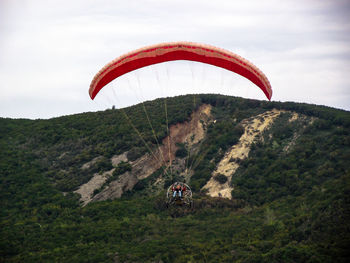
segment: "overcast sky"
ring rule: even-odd
[[[129,0],[0,0],[0,117],[23,118],[47,118],[102,109],[108,105],[91,101],[88,95],[88,88],[93,77],[105,64],[126,52],[145,46],[162,42],[187,41],[209,44],[229,50],[246,58],[260,68],[270,80],[273,90],[272,101],[292,101],[318,104],[350,110],[350,1],[346,0],[246,0],[242,1],[226,0]],[[136,80],[148,94],[160,94],[157,90],[162,85],[181,86],[180,94],[198,92],[193,85],[210,86],[212,92],[250,98],[265,99],[263,93],[250,82],[235,74],[219,71],[210,65],[200,69],[197,64],[180,62],[154,66],[155,70],[146,69],[132,74],[123,81],[112,84],[118,101],[112,101],[117,107],[135,103],[142,98],[152,98],[145,95],[134,98],[122,92]],[[165,93],[162,86],[162,95],[176,95],[176,92]],[[158,83],[152,82],[151,77],[158,79]],[[185,78],[188,71],[190,77]]]

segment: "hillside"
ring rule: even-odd
[[[218,95],[188,95],[166,99],[168,119],[164,114],[164,98],[147,102],[121,110],[110,109],[102,112],[85,113],[44,120],[0,119],[1,240],[0,245],[0,261],[8,262],[233,262],[348,262],[347,249],[350,245],[350,146],[350,112],[315,105],[258,101]],[[189,211],[179,208],[165,209],[164,196],[167,188],[173,181],[186,181],[194,192],[195,210]]]

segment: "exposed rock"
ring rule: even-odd
[[[83,165],[82,165],[81,169],[86,170],[84,169],[88,169],[95,164],[95,163],[103,158],[102,156],[97,156],[99,157],[96,157],[92,160],[88,162]]]
[[[291,116],[288,121],[291,123],[299,119],[300,120],[304,123],[303,129],[304,129],[309,125],[310,125],[314,122],[315,118],[316,117],[309,117],[295,112],[291,112],[292,115]],[[297,139],[300,137],[301,133],[295,132],[291,140],[283,149],[284,152],[286,153],[290,151],[290,149],[292,149],[296,143]]]
[[[63,152],[58,158],[58,159],[62,159],[64,157],[69,153],[67,152]]]
[[[93,197],[92,197],[90,201],[100,201],[104,200],[120,198],[124,192],[129,191],[127,190],[132,190],[138,181],[148,177],[149,176],[161,167],[161,163],[156,160],[151,154],[145,154],[145,155],[131,163],[132,168],[132,172],[127,172],[119,176],[117,180],[113,181],[99,193]],[[115,160],[122,160],[122,158],[115,158]]]
[[[125,174],[120,175],[118,179],[114,181],[111,182],[104,190],[97,194],[92,198],[92,201],[99,201],[103,200],[120,198],[125,191],[131,190],[138,181],[137,177],[132,173],[128,172],[124,173]]]
[[[80,200],[82,201],[84,205],[85,205],[92,201],[92,198],[94,191],[102,187],[102,186],[106,181],[112,174],[114,170],[114,168],[111,170],[98,175],[98,173],[94,174],[92,178],[86,183],[80,186],[78,190],[74,191],[75,193],[79,193],[81,196]],[[120,155],[113,156],[111,160],[113,165],[117,165],[122,161],[127,161],[126,156],[127,153],[124,153]],[[89,162],[84,164],[81,168],[82,169],[88,169],[99,160],[103,158],[104,157],[100,156],[95,158]]]
[[[112,165],[115,166],[119,166],[117,165],[121,162],[126,162],[128,161],[127,154],[129,152],[125,152],[119,155],[116,155],[111,158]]]
[[[100,188],[105,182],[109,176],[111,176],[113,170],[106,172],[102,174],[97,174],[99,173],[94,174],[92,178],[86,183],[80,186],[78,190],[74,191],[75,193],[79,193],[81,196],[80,200],[84,203],[84,205],[88,204],[92,199],[92,196],[95,190]]]
[[[182,123],[178,123],[170,127],[170,135],[163,139],[162,144],[160,147],[158,154],[159,154],[159,159],[166,163],[172,162],[175,158],[175,154],[178,148],[176,145],[178,143],[183,143],[187,144],[189,148],[195,144],[199,142],[204,138],[206,131],[206,126],[210,120],[211,116],[211,105],[204,104],[200,106],[198,110],[192,113],[190,121]]]
[[[268,126],[272,124],[276,117],[278,117],[282,111],[274,109],[272,111],[268,111],[256,116],[255,117],[243,120],[241,123],[245,130],[238,143],[230,148],[225,154],[224,157],[218,164],[215,171],[213,173],[211,178],[203,188],[205,190],[207,190],[209,195],[213,197],[222,197],[231,199],[231,193],[233,189],[231,182],[232,176],[239,166],[242,160],[248,157],[251,145],[262,133]],[[226,176],[228,180],[223,185],[213,178],[218,174],[222,174]]]
[[[295,112],[290,113],[293,115],[289,118],[289,122],[292,122],[298,119],[299,118],[299,114]]]

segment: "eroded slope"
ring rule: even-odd
[[[264,130],[269,127],[282,111],[274,109],[275,110],[268,111],[251,118],[243,120],[241,124],[244,128],[244,133],[241,137],[238,143],[230,148],[225,154],[223,159],[219,162],[216,169],[213,174],[211,178],[203,188],[205,190],[207,190],[209,195],[213,197],[218,197],[231,198],[231,192],[233,189],[231,185],[231,178],[234,173],[239,166],[239,162],[244,159],[248,157],[251,145],[255,140],[257,140]],[[227,177],[227,181],[223,184],[216,180],[215,181],[215,176],[220,174]]]

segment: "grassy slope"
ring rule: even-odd
[[[97,156],[108,158],[140,143],[119,111],[108,110],[104,112],[80,114],[47,120],[20,120],[0,119],[0,186],[1,208],[0,260],[10,262],[62,261],[67,262],[110,262],[117,259],[123,261],[152,262],[161,259],[165,262],[278,262],[347,262],[346,249],[349,245],[349,210],[350,175],[348,162],[350,158],[349,113],[325,107],[291,103],[270,103],[208,95],[197,98],[197,103],[209,103],[215,106],[213,111],[219,125],[208,127],[208,139],[203,143],[201,153],[203,157],[192,180],[193,188],[198,190],[208,178],[213,167],[209,160],[218,160],[232,141],[232,132],[241,119],[253,116],[273,107],[295,111],[306,116],[306,120],[289,124],[287,115],[282,115],[276,123],[264,136],[264,143],[257,143],[234,177],[234,201],[207,198],[196,194],[196,209],[192,212],[163,209],[163,193],[149,197],[132,194],[119,200],[94,203],[83,208],[79,206],[78,197],[70,193],[63,197],[61,191],[69,191],[90,178],[92,170],[104,169],[101,165],[83,173],[80,169],[81,165]],[[170,123],[185,120],[195,106],[191,96],[168,99]],[[165,136],[164,116],[158,115],[163,105],[161,99],[145,105],[152,115],[153,125],[160,136]],[[129,108],[131,117],[149,141],[153,140],[143,114],[143,107]],[[287,153],[283,150],[294,138],[295,142]],[[304,125],[312,118],[316,119],[312,125]]]

